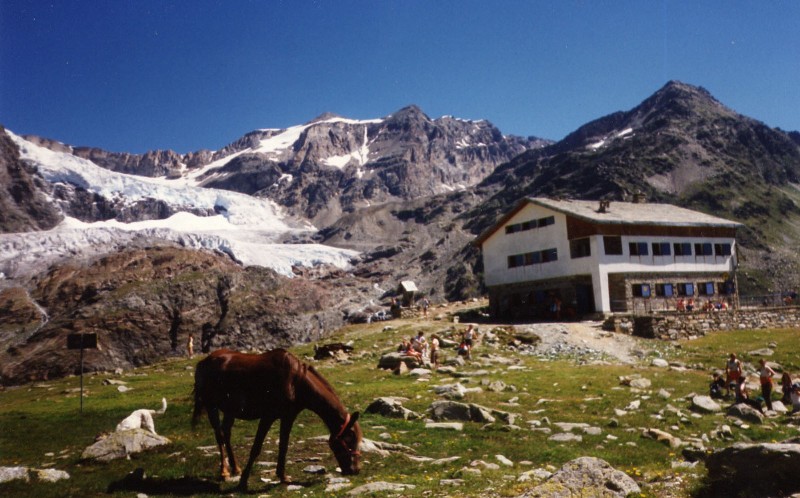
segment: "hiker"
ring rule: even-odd
[[[467,359],[471,359],[471,352],[476,335],[472,324],[469,324],[466,330],[463,335],[463,343],[466,348],[466,355],[465,355]]]
[[[783,372],[781,379],[781,384],[782,396],[781,400],[784,405],[789,406],[791,403],[792,382],[791,375],[787,372]]]
[[[413,338],[412,342],[412,346],[414,350],[418,352],[425,358],[428,348],[428,344],[426,340],[422,331],[419,331],[417,336]]]
[[[759,361],[761,366],[759,370],[759,374],[762,392],[762,396],[768,410],[773,411],[771,398],[773,386],[772,378],[775,374],[775,371],[767,365],[766,360],[762,358]]]
[[[436,369],[438,368],[439,360],[439,340],[437,336],[433,334],[430,344],[431,345],[430,350],[430,362],[433,368]]]
[[[792,386],[790,397],[791,402],[792,406],[792,414],[796,413],[796,412],[800,411],[800,382],[795,382]]]
[[[738,360],[735,353],[730,353],[728,362],[727,360],[725,371],[726,373],[726,378],[725,382],[726,384],[727,396],[730,397],[731,385],[733,385],[735,390],[739,378],[742,376],[742,365],[740,360]]]
[[[427,297],[423,297],[421,301],[421,306],[423,315],[423,319],[427,319],[428,317],[428,309],[430,305],[430,302]]]
[[[720,399],[724,397],[722,392],[725,387],[725,381],[722,377],[718,372],[714,372],[712,376],[712,381],[710,385],[710,397],[713,398]]]

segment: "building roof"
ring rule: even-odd
[[[558,200],[546,198],[527,197],[518,202],[516,206],[491,227],[484,232],[476,239],[475,243],[480,245],[496,231],[507,223],[507,221],[528,204],[534,204],[594,224],[655,225],[664,226],[740,228],[742,224],[696,211],[668,204],[652,203],[639,203],[615,201],[610,201],[605,211],[600,211],[600,201],[572,200]]]

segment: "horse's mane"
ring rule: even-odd
[[[290,399],[294,399],[295,387],[296,382],[302,378],[307,378],[327,389],[333,395],[334,399],[338,400],[338,396],[334,388],[314,367],[303,362],[291,353],[287,351],[282,350],[285,355],[285,360],[287,364],[287,370],[290,372],[287,381],[287,393]]]

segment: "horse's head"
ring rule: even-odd
[[[351,475],[358,474],[361,467],[359,446],[362,439],[362,432],[357,421],[359,417],[359,411],[352,414],[348,414],[341,428],[336,434],[332,433],[329,441],[329,445],[334,454],[343,475]]]

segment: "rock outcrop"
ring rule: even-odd
[[[633,479],[623,472],[615,469],[602,459],[591,457],[580,457],[567,463],[544,482],[517,498],[569,498],[577,496],[588,496],[608,498],[623,498],[635,493],[640,493],[640,488]]]
[[[738,495],[765,496],[788,496],[800,491],[800,481],[797,473],[800,468],[800,444],[794,443],[767,443],[757,444],[737,443],[732,446],[716,451],[707,457],[705,461],[709,479],[708,496]]]
[[[132,429],[123,431],[116,431],[102,437],[93,444],[85,449],[81,455],[82,459],[100,461],[104,462],[127,457],[132,454],[140,453],[148,449],[172,443],[169,439],[152,433],[152,432],[142,429]]]
[[[59,223],[63,217],[58,209],[47,199],[51,186],[35,173],[34,169],[20,160],[20,154],[18,148],[6,133],[4,128],[0,127],[0,233],[9,233],[50,229]]]

